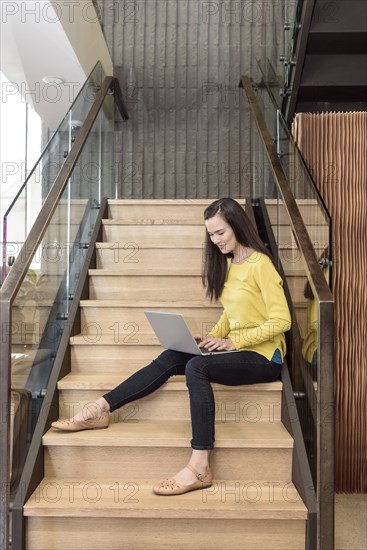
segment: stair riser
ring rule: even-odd
[[[201,276],[202,264],[202,248],[193,249],[185,248],[170,248],[166,249],[158,248],[140,248],[137,243],[131,243],[124,248],[119,247],[119,242],[112,246],[108,246],[98,243],[96,247],[97,265],[97,269],[103,269],[117,271],[121,274],[132,275],[139,275],[150,273],[155,276],[158,275],[192,275]],[[279,254],[284,270],[286,274],[304,274],[304,268],[302,260],[297,248],[284,241],[284,245],[280,250]]]
[[[45,446],[45,477],[102,479],[106,477],[126,480],[149,477],[158,480],[180,470],[189,460],[191,452],[188,442],[186,447],[153,447],[154,443],[149,447],[137,447],[132,445],[127,447],[66,446]],[[223,448],[217,447],[211,454],[211,466],[216,478],[226,480],[265,480],[290,482],[292,469],[292,448]]]
[[[103,229],[102,234],[104,242],[111,242],[120,247],[126,247],[128,244],[137,250],[145,246],[154,246],[167,245],[180,247],[195,246],[203,246],[205,242],[205,229],[204,224],[183,226],[177,225],[124,225],[108,223],[103,225]]]
[[[115,243],[115,249],[130,246],[131,250],[135,250],[137,255],[139,248],[146,246],[154,246],[167,245],[179,247],[196,246],[203,246],[205,242],[205,229],[200,225],[177,226],[173,225],[125,225],[109,223],[103,225],[103,241]],[[324,248],[328,243],[328,230],[327,226],[320,226],[308,225],[307,230],[314,246]],[[288,225],[279,225],[276,230],[276,238],[278,243],[283,247],[290,247],[294,246],[296,242],[292,232]]]
[[[111,345],[107,346],[101,345],[92,345],[97,339],[90,337],[90,341],[89,345],[75,345],[71,347],[71,363],[73,372],[94,373],[106,372],[111,373],[118,373],[122,375],[127,375],[148,364],[164,350],[158,345]],[[126,333],[126,340],[130,339],[128,330]],[[121,335],[116,335],[117,340]],[[85,338],[87,344],[89,339]],[[149,339],[153,340],[154,336]],[[98,337],[96,332],[96,338]]]
[[[126,276],[118,276],[109,275],[105,276],[100,276],[90,277],[90,299],[108,300],[112,299],[117,300],[122,299],[137,300],[156,301],[158,296],[163,302],[161,303],[178,301],[186,303],[189,305],[198,300],[202,301],[203,306],[207,305],[209,301],[205,294],[205,289],[203,288],[200,276],[165,276],[139,277],[138,275]],[[300,302],[305,301],[304,294],[304,289],[306,282],[306,277],[299,276],[288,277],[288,285],[294,301]]]
[[[237,391],[215,389],[216,415],[216,422],[249,422],[253,424],[260,422],[274,422],[280,420],[281,404],[279,392],[253,392],[245,390]],[[146,397],[128,404],[116,411],[111,416],[112,421],[116,422],[128,420],[159,420],[164,417],[173,420],[181,420],[190,419],[189,399],[187,390],[170,391],[166,389],[162,389]],[[87,403],[92,403],[107,391],[77,390],[60,390],[59,394],[60,412],[62,418],[70,418]]]
[[[142,277],[132,276],[110,276],[92,276],[89,278],[90,284],[90,299],[108,300],[117,299],[142,300],[153,301],[158,297],[162,299],[162,303],[169,301],[171,303],[175,301],[185,302],[189,305],[194,300],[201,300],[203,304],[210,302],[206,297],[200,277],[182,277],[178,276],[174,277],[164,276],[159,277],[155,276],[150,277],[146,276]]]
[[[75,345],[71,346],[71,358],[72,372],[90,374],[103,372],[117,374],[123,376],[132,374],[138,369],[147,365],[163,351],[163,348],[158,345],[94,345],[95,339],[91,337],[88,345]],[[85,338],[86,344],[89,340]],[[120,335],[116,335],[117,340]],[[154,336],[149,337],[152,340]]]
[[[259,520],[189,519],[184,520],[167,518],[152,519],[134,518],[85,518],[42,517],[38,518],[27,518],[28,533],[26,546],[28,550],[65,550],[65,548],[78,548],[78,550],[99,550],[104,547],[114,550],[170,550],[174,548],[178,550],[262,550],[266,549],[279,550],[304,550],[305,524],[304,520]]]
[[[217,307],[209,308],[179,308],[165,305],[161,307],[149,307],[149,302],[146,308],[127,308],[105,307],[101,308],[97,307],[81,307],[81,333],[86,337],[93,337],[97,338],[99,334],[104,334],[115,335],[119,343],[137,344],[141,343],[140,332],[147,332],[152,333],[152,328],[144,313],[144,309],[150,310],[174,312],[182,314],[186,320],[193,333],[206,334],[210,329],[219,319],[221,310]]]
[[[188,266],[192,274],[200,275],[202,262],[202,247],[194,249],[186,248],[177,249],[173,248],[143,248],[136,243],[125,244],[125,248],[117,243],[109,248],[98,243],[96,246],[97,258],[97,269],[122,270],[127,273],[132,272],[142,274],[156,273],[171,274],[182,274],[183,269],[185,274]],[[191,247],[191,242],[186,244]]]
[[[148,204],[126,205],[112,204],[109,204],[109,219],[131,220],[135,221],[140,220],[144,223],[150,220],[158,220],[162,223],[168,224],[177,223],[183,223],[204,224],[204,211],[206,206],[202,204],[174,205],[175,204],[160,205]]]

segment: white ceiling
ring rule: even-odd
[[[1,47],[0,68],[13,86],[3,87],[1,103],[6,103],[6,95],[14,92],[15,87],[22,95],[26,101],[30,103],[52,131],[56,129],[87,77],[83,70],[52,5],[47,1],[24,1],[1,2],[1,20],[0,24],[1,40]],[[64,79],[64,84],[46,84],[41,79],[46,76],[56,76]]]

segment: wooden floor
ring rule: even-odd
[[[211,466],[214,476],[213,487],[176,497],[161,497],[153,494],[152,487],[159,479],[171,476],[186,464],[190,455],[191,430],[188,393],[183,376],[172,378],[152,395],[129,404],[114,412],[108,429],[64,434],[53,429],[44,435],[45,478],[25,505],[24,513],[27,519],[26,550],[102,549],[148,549],[304,550],[307,511],[292,482],[292,458],[293,440],[281,422],[281,382],[235,387],[213,384],[216,403],[216,445],[211,454]],[[221,314],[220,304],[212,304],[205,298],[200,279],[204,235],[202,213],[208,201],[109,201],[110,218],[103,223],[104,242],[97,244],[97,268],[89,272],[90,299],[81,301],[81,333],[70,340],[72,372],[59,382],[60,415],[65,418],[71,416],[85,404],[96,399],[153,359],[162,350],[143,313],[145,308],[182,312],[193,331],[207,331]],[[293,265],[294,281],[299,276]]]

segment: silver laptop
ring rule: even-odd
[[[182,315],[174,313],[151,311],[144,311],[144,312],[152,327],[162,347],[173,350],[192,354],[205,356],[214,354],[233,353],[238,350],[226,351],[207,351],[200,349]]]

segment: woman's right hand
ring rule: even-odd
[[[227,338],[216,338],[211,336],[207,336],[204,340],[203,338],[199,344],[198,344],[200,348],[204,348],[206,350],[210,352],[215,350],[220,351],[235,351],[236,348],[231,340]]]

